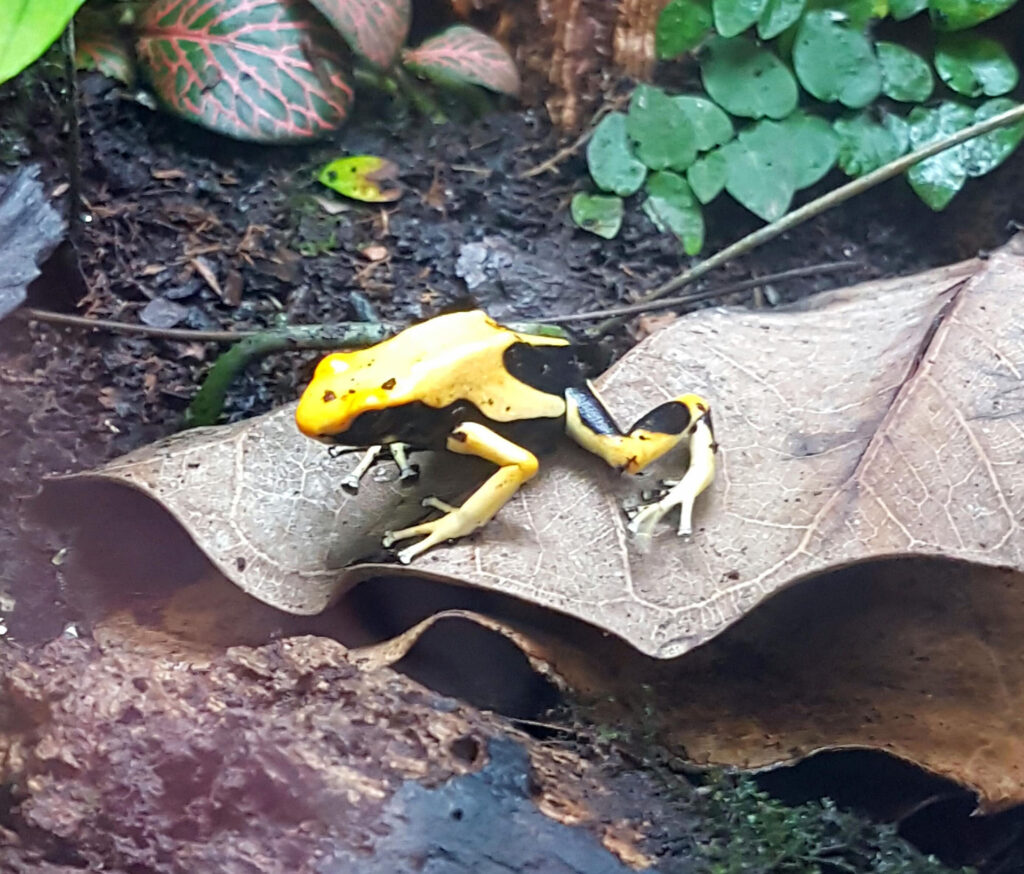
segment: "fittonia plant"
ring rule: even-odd
[[[134,7],[128,22],[119,31],[110,23],[118,16],[96,14],[105,0],[90,0],[79,16],[78,58],[80,66],[94,68],[127,81],[137,69],[165,107],[182,117],[237,139],[264,142],[286,142],[316,138],[341,126],[348,114],[359,68],[367,74],[360,81],[409,83],[405,70],[445,87],[482,88],[512,96],[519,92],[519,76],[510,54],[493,38],[464,25],[453,26],[416,47],[403,49],[409,30],[413,0],[148,0]]]

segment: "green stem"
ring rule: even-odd
[[[409,75],[407,71],[397,64],[391,72],[401,90],[420,113],[428,118],[435,124],[442,124],[448,121],[447,117],[428,90],[421,86],[415,78]]]
[[[294,326],[258,332],[242,339],[216,359],[185,413],[185,427],[214,425],[220,417],[228,389],[237,376],[252,362],[275,352],[300,349],[330,351],[363,347],[379,342],[397,331],[394,324],[379,322],[343,322],[334,324],[306,326]],[[510,323],[508,327],[520,332],[567,338],[567,334],[556,326],[531,323]]]
[[[392,327],[382,323],[346,323],[318,326],[297,326],[263,331],[241,340],[217,358],[185,413],[185,428],[215,424],[222,412],[227,391],[233,381],[251,362],[274,352],[298,349],[333,350],[366,346],[381,341],[392,333]]]
[[[752,250],[810,219],[902,173],[921,161],[976,137],[1024,119],[1024,103],[918,149],[838,188],[808,203],[750,234],[668,281],[640,296],[638,303],[645,303],[662,297],[692,282],[733,259]],[[618,327],[624,320],[625,316],[616,316],[600,323],[591,331],[594,335],[601,336]]]

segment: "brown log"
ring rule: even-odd
[[[85,869],[112,872],[260,872],[264,874],[440,870],[456,872],[620,872],[649,863],[638,811],[671,822],[650,799],[656,794],[641,776],[613,777],[568,750],[536,742],[499,719],[434,693],[389,669],[364,671],[349,662],[346,648],[324,637],[293,638],[262,647],[203,648],[137,629],[127,634],[99,634],[100,643],[65,638],[19,656],[11,647],[0,651],[0,783],[0,846],[0,872],[67,872]]]

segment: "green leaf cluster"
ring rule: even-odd
[[[678,236],[687,254],[696,254],[703,245],[704,225],[701,207],[725,192],[764,221],[773,221],[786,214],[797,192],[822,180],[834,167],[852,177],[864,175],[914,150],[1016,105],[1008,96],[1018,86],[1019,68],[1003,42],[974,32],[973,27],[1007,10],[1016,0],[670,0],[659,18],[655,36],[659,59],[697,58],[703,92],[675,96],[646,83],[637,87],[627,112],[608,115],[595,130],[587,151],[588,168],[599,193],[577,195],[572,215],[580,227],[610,238],[621,228],[625,199],[642,192],[642,209],[655,226]],[[932,209],[943,209],[969,178],[986,174],[1007,158],[1024,138],[1024,124],[990,133],[915,165],[906,175],[912,188]],[[872,21],[885,18],[899,22],[927,12],[933,39],[921,52],[896,41],[874,39]]]

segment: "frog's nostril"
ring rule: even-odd
[[[322,399],[324,403],[329,403],[337,399],[336,395],[332,390],[328,390],[323,393]]]

